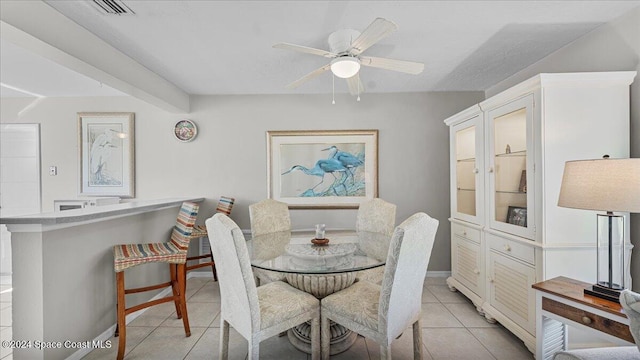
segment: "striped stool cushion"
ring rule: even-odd
[[[114,267],[116,272],[122,271],[130,267],[136,266],[145,263],[155,262],[176,263],[184,263],[186,258],[186,252],[176,248],[171,242],[165,243],[132,244],[114,245]]]
[[[205,225],[195,225],[192,232],[191,237],[193,239],[207,236],[207,230]]]
[[[219,201],[217,207],[216,212],[219,213],[223,213],[229,216],[232,210],[233,204],[234,206],[235,199],[230,197],[222,196]]]
[[[197,217],[199,205],[194,203],[184,202],[181,208],[169,242],[163,243],[131,244],[123,244],[114,246],[114,268],[116,272],[120,272],[130,267],[136,266],[145,263],[155,262],[178,263],[185,263],[189,244],[193,227]]]
[[[219,201],[217,207],[216,212],[225,214],[229,216],[232,210],[234,203],[235,199],[234,198],[222,196]],[[208,236],[206,226],[204,225],[195,225],[190,239],[194,239]]]

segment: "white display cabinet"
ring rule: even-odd
[[[472,301],[480,313],[492,322],[498,321],[522,340],[531,352],[535,350],[535,298],[531,284],[558,276],[565,276],[592,283],[596,281],[596,212],[557,207],[557,203],[565,161],[600,158],[605,154],[615,158],[628,158],[630,146],[629,87],[637,72],[601,72],[540,74],[445,120],[450,129],[451,173],[451,236],[452,276],[446,280],[452,291],[459,290]],[[630,247],[627,228],[626,242]]]

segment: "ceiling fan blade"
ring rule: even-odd
[[[366,66],[401,72],[412,74],[416,75],[421,73],[424,69],[424,64],[422,63],[408,61],[374,57],[360,57],[361,65]]]
[[[337,54],[324,50],[298,45],[286,43],[280,43],[273,45],[273,49],[274,48],[289,50],[306,53],[331,58],[337,57]]]
[[[365,90],[364,86],[361,81],[360,77],[358,72],[357,74],[351,77],[346,79],[351,95],[358,95],[364,92]]]
[[[398,28],[397,24],[382,18],[376,18],[352,43],[349,51],[354,55],[358,55],[379,41],[387,36]]]
[[[297,87],[306,82],[320,75],[330,69],[330,64],[328,64],[311,72],[297,80],[287,85],[286,84],[286,88],[292,89]]]

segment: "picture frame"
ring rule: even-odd
[[[527,227],[527,207],[512,206],[508,206],[507,217],[506,222],[510,224],[516,225],[518,226]]]
[[[79,155],[79,195],[86,196],[116,196],[124,198],[133,198],[135,194],[135,154],[134,149],[135,139],[134,112],[85,112],[78,113]]]
[[[312,130],[310,131],[267,131],[268,197],[288,204],[291,209],[343,208],[357,208],[361,202],[378,196],[378,130]]]

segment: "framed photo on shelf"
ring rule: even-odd
[[[518,226],[527,227],[527,207],[509,206],[507,214],[507,223],[516,225]]]
[[[318,130],[314,131],[267,131],[268,197],[286,203],[292,208],[305,209],[324,208],[357,208],[362,201],[377,197],[378,185],[377,159],[378,151],[378,130]]]
[[[79,147],[79,194],[83,196],[115,196],[127,198],[135,197],[134,126],[134,113],[125,112],[123,113],[78,113]]]

